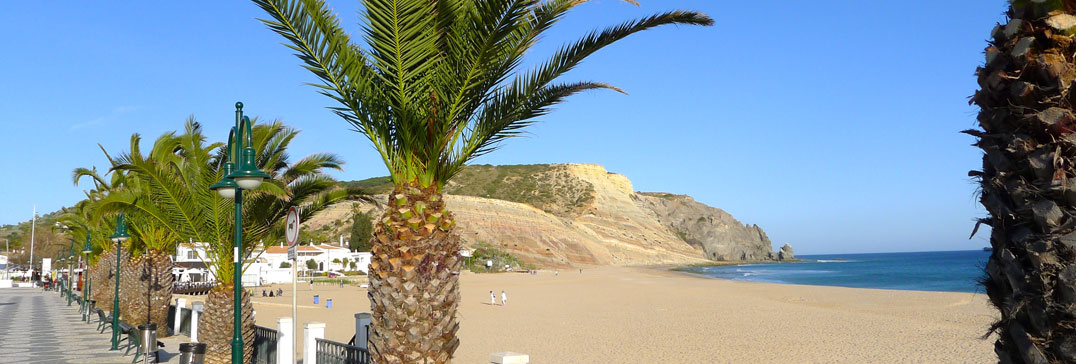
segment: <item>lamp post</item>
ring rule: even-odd
[[[74,251],[74,244],[73,241],[71,245],[68,249],[69,254],[67,260],[68,258],[68,262],[67,289],[67,304],[70,308],[73,300],[73,292],[74,288],[73,284],[74,268],[76,267],[74,259],[75,258]]]
[[[88,273],[88,257],[92,252],[92,248],[90,244],[90,232],[86,231],[86,242],[81,252],[86,259],[87,269],[84,270],[85,288],[83,291],[83,300],[84,312],[83,321],[89,322],[90,313],[89,310],[89,302],[91,295],[91,277]]]
[[[225,176],[218,182],[209,187],[218,192],[222,197],[234,199],[234,235],[233,252],[234,274],[233,280],[234,294],[232,356],[232,364],[243,364],[243,354],[244,344],[242,336],[242,309],[241,305],[242,285],[241,279],[243,262],[242,257],[242,191],[256,189],[269,175],[258,168],[256,164],[252,140],[252,124],[249,118],[243,115],[243,106],[242,102],[236,102],[235,126],[230,130],[225,167]],[[240,165],[237,170],[232,170],[236,164]]]
[[[118,299],[120,280],[121,248],[122,242],[126,241],[131,236],[127,235],[123,212],[117,217],[117,221],[114,234],[110,236],[111,240],[116,244],[116,259],[114,299],[112,313],[112,345],[111,350],[119,350],[118,346],[120,337],[119,326],[119,301]]]
[[[58,293],[62,296],[62,289],[60,289],[61,281],[60,277],[58,272],[53,280],[51,288],[55,288]],[[55,271],[59,272],[63,260],[62,255],[58,249],[56,255],[54,259],[55,265]]]

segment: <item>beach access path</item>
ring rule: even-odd
[[[110,351],[111,331],[98,332],[96,318],[90,323],[83,322],[77,302],[68,307],[66,299],[54,291],[45,292],[38,288],[0,288],[0,363],[9,364],[112,364],[131,363],[134,354],[123,356],[124,350]],[[178,363],[178,343],[181,338],[186,342],[186,337],[173,337],[160,340],[167,345],[160,353],[161,363]]]

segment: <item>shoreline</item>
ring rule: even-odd
[[[980,289],[974,291],[958,290],[942,290],[910,289],[875,287],[857,287],[844,285],[799,283],[770,280],[754,280],[712,276],[696,271],[695,268],[740,266],[774,264],[803,263],[817,262],[815,259],[796,259],[788,261],[777,262],[773,261],[726,261],[710,263],[704,263],[685,265],[668,265],[638,266],[634,267],[659,269],[696,278],[745,283],[757,283],[814,287],[826,287],[871,290],[890,291],[925,292],[956,293],[986,295],[978,283],[973,286]]]
[[[997,315],[982,294],[868,289],[736,281],[697,277],[660,266],[586,267],[583,272],[542,270],[537,274],[476,274],[467,272],[460,274],[459,336],[461,343],[453,362],[467,363],[487,361],[489,353],[511,351],[529,354],[535,363],[609,362],[716,363],[770,363],[987,362],[993,357],[992,340],[979,340]],[[354,334],[354,313],[370,311],[366,289],[351,287],[299,285],[299,336],[303,321],[327,322],[326,339],[345,342]],[[272,286],[284,288],[286,297],[253,297],[258,325],[275,328],[277,317],[290,316],[290,284]],[[500,306],[499,291],[508,293],[508,305]],[[498,293],[497,305],[490,305],[490,290]],[[334,309],[325,308],[325,299],[334,298]],[[321,295],[320,305],[312,304],[313,294]]]

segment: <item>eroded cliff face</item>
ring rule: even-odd
[[[524,203],[473,196],[446,195],[447,208],[455,215],[459,233],[467,245],[484,242],[509,252],[526,262],[542,267],[555,267],[603,265],[687,264],[718,260],[764,260],[770,255],[770,242],[760,227],[741,224],[724,211],[701,204],[686,196],[634,192],[631,181],[621,175],[607,172],[603,166],[587,164],[562,164],[548,166],[527,177],[541,190],[531,192],[536,196],[554,191],[572,191],[568,196],[558,192],[547,198],[531,198],[540,208]],[[304,224],[304,228],[316,228],[338,220],[351,221],[351,202],[346,202],[325,210]],[[365,204],[360,208],[379,216],[384,208],[375,204]],[[506,177],[502,183],[512,183],[519,177]],[[386,201],[386,196],[377,196],[376,201]],[[458,185],[445,190],[461,190]]]
[[[640,193],[635,196],[638,204],[653,212],[656,219],[689,244],[704,251],[706,258],[713,260],[766,260],[772,257],[771,242],[762,229],[756,225],[743,224],[724,211],[698,202],[689,196],[660,193]]]

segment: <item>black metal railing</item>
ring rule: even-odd
[[[316,341],[316,364],[370,364],[370,355],[366,350],[356,346],[344,344],[328,340],[318,338]]]
[[[253,351],[254,363],[259,364],[277,364],[277,346],[279,338],[279,334],[276,330],[259,326],[256,326]]]
[[[180,294],[199,295],[208,294],[209,292],[216,284],[215,282],[177,282],[173,284],[173,294]]]

